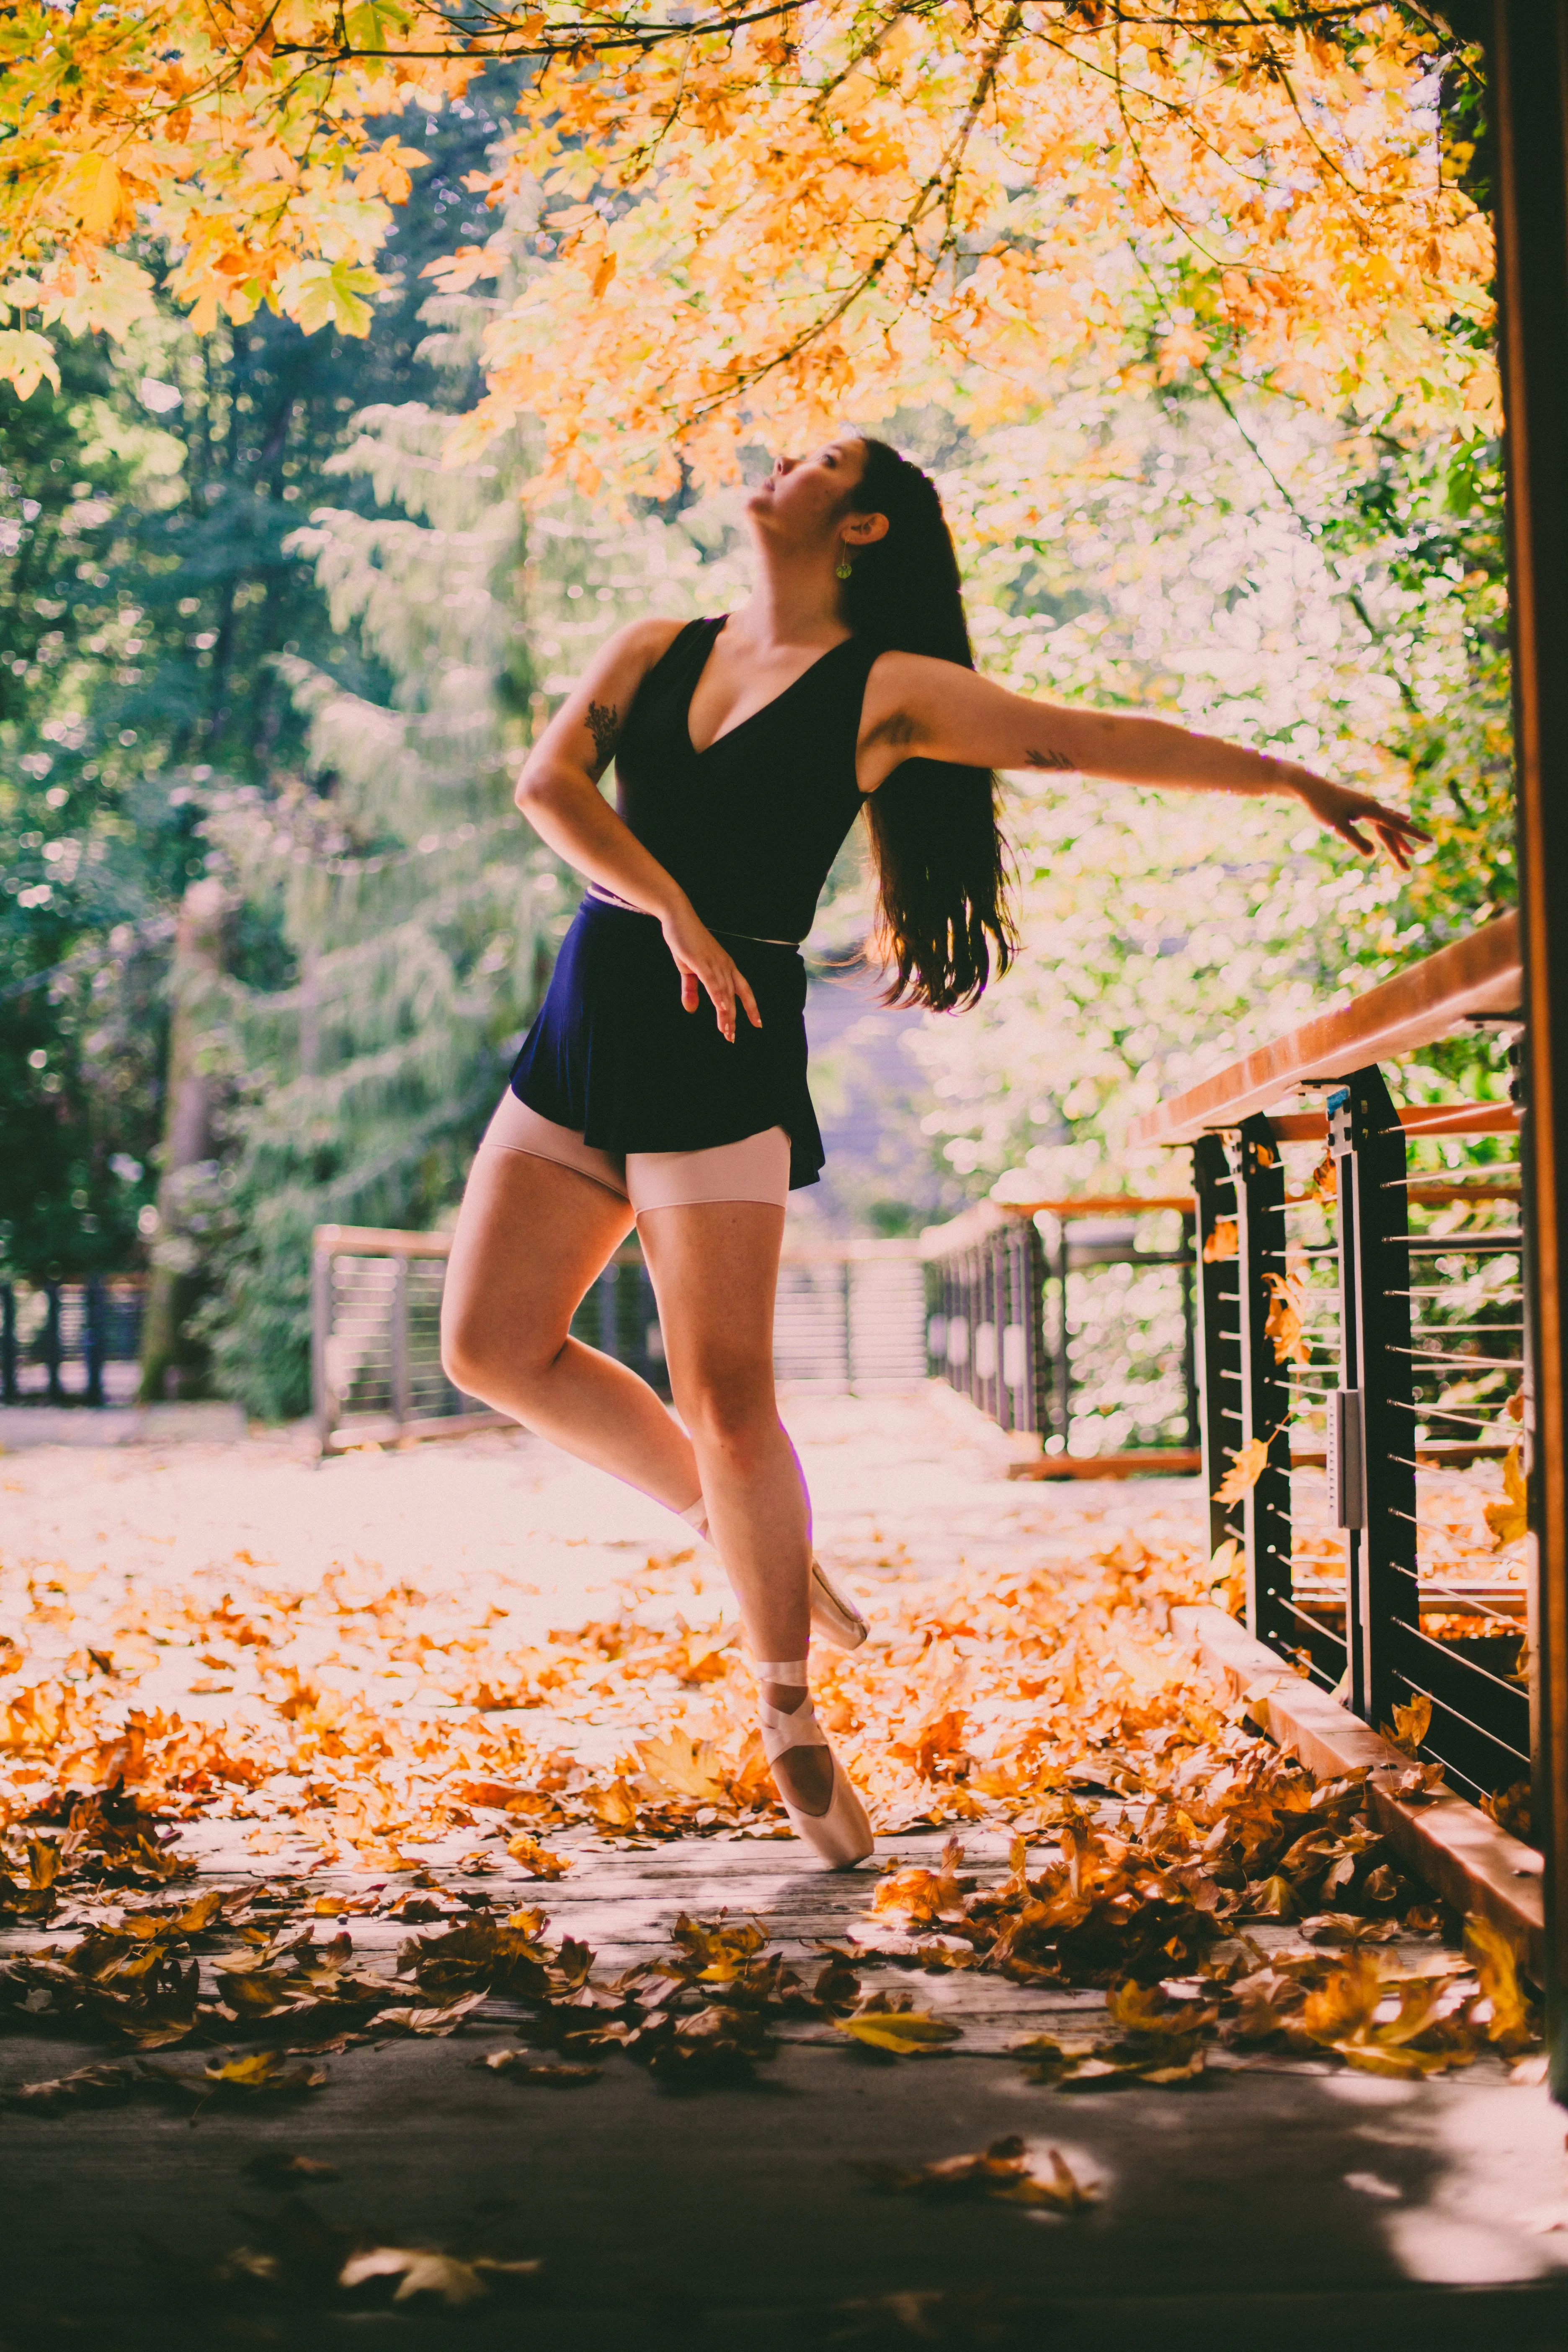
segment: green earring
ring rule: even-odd
[[[835,577],[841,582],[849,580],[852,576],[852,568],[847,550],[841,550],[840,559],[836,568]]]

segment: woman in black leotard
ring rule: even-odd
[[[902,998],[945,1009],[973,1000],[1013,952],[993,771],[1037,768],[1152,786],[1292,796],[1364,855],[1374,842],[1403,866],[1420,831],[1397,813],[1300,767],[1152,719],[1057,707],[1016,695],[973,673],[954,556],[933,485],[885,445],[846,432],[805,460],[781,460],[746,505],[759,570],[750,601],[721,620],[632,625],[607,642],[527,757],[516,797],[535,828],[589,883],[549,989],[471,1173],[449,1264],[443,1311],[444,1362],[456,1383],[710,1530],[735,1590],[758,1676],[763,1735],[790,1820],[827,1863],[851,1864],[871,1848],[866,1815],[813,1717],[806,1681],[807,1627],[851,1648],[865,1624],[812,1559],[808,1496],[773,1400],[772,1318],[786,1189],[815,1182],[824,1156],[805,1077],[804,939],[831,861],[859,809],[867,809],[879,887],[879,949]],[[635,1219],[657,1293],[679,1423],[630,1370],[568,1336],[572,1313]],[[615,757],[617,810],[596,788]]]

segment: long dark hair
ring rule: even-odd
[[[921,1003],[941,1012],[968,1005],[1012,962],[1018,940],[1007,898],[1008,859],[999,823],[997,779],[989,770],[916,758],[900,764],[866,803],[878,879],[882,953],[894,973],[885,1001]],[[887,443],[863,436],[863,473],[847,500],[850,512],[885,514],[889,529],[881,539],[852,552],[852,573],[843,589],[843,608],[851,631],[884,650],[914,653],[974,668],[956,555],[935,483]]]

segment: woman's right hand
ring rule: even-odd
[[[688,906],[661,919],[661,930],[680,976],[682,1010],[696,1013],[704,991],[713,1004],[721,1033],[728,1042],[735,1042],[737,1002],[742,1006],[751,1024],[759,1030],[763,1024],[751,986],[739,968]]]

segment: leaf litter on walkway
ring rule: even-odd
[[[906,1997],[860,1988],[858,1968],[973,1969],[1028,1988],[1101,1989],[1105,2022],[1081,2040],[1031,2036],[1019,2054],[1034,2080],[1063,2088],[1198,2083],[1210,2053],[1323,2060],[1408,2078],[1531,2048],[1536,2023],[1507,1939],[1474,1922],[1469,1956],[1407,1967],[1395,1948],[1440,1921],[1367,1820],[1360,1775],[1318,1784],[1209,1690],[1165,1631],[1170,1604],[1207,1596],[1214,1570],[1182,1540],[1121,1538],[1077,1555],[929,1580],[881,1612],[863,1652],[819,1658],[818,1706],[883,1831],[954,1830],[937,1867],[894,1870],[873,1885],[855,1938],[802,1974],[756,1922],[679,1920],[668,1955],[607,1978],[581,1942],[548,1940],[542,1909],[509,1907],[508,1886],[559,1879],[579,1843],[784,1834],[758,1739],[751,1673],[684,1555],[650,1559],[611,1613],[521,1646],[507,1644],[505,1605],[381,1584],[363,1561],[292,1592],[240,1553],[209,1580],[129,1601],[113,1578],[0,1569],[0,1912],[32,1944],[0,1969],[0,2021],[86,2030],[141,2053],[216,2042],[260,2084],[286,2080],[281,2059],[399,2033],[447,2039],[509,2007],[523,2045],[517,2065],[486,2063],[520,2084],[585,2084],[617,2054],[679,2089],[751,2078],[793,2021],[889,2063],[944,2053],[961,2032]],[[193,1891],[184,1825],[241,1822],[261,1854],[289,1835],[321,1864],[378,1874],[365,1893],[318,1893],[300,1876]],[[235,1678],[234,1707],[220,1718],[136,1704],[137,1662],[181,1644]],[[86,2068],[18,2095],[37,2113],[141,2089],[146,2074]],[[366,1912],[416,1927],[390,1975],[355,1955],[350,1922]],[[966,1831],[1012,1830],[1009,1869],[982,1885],[959,1843]],[[613,1765],[588,1761],[587,1732],[619,1744]],[[478,1846],[437,1869],[429,1850],[467,1837]]]

